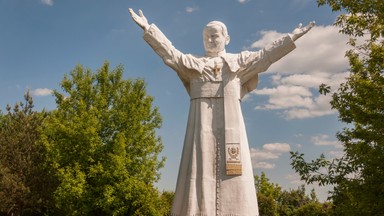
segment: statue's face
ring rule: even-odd
[[[229,37],[223,34],[223,32],[222,27],[221,27],[217,25],[213,25],[205,28],[203,33],[204,47],[207,54],[217,54],[225,49],[225,47],[228,43],[229,41]]]

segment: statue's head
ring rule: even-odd
[[[204,46],[207,56],[216,56],[221,52],[225,50],[225,46],[229,43],[230,39],[227,29],[224,23],[217,21],[210,21],[205,27],[203,31],[203,38]]]

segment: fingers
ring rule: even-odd
[[[129,11],[132,16],[138,16],[134,11],[132,8],[128,8]],[[139,10],[139,13],[140,17],[144,17],[144,15],[142,11],[143,10]]]
[[[297,27],[298,28],[300,28],[298,29],[302,28],[302,23],[299,23]]]
[[[315,21],[311,21],[308,26],[310,28],[314,27],[316,25]]]
[[[311,23],[310,21],[308,25],[303,28],[308,29],[309,29],[316,25],[315,21],[311,21]],[[303,27],[302,28],[302,23],[299,23],[297,27],[298,29],[302,29]]]
[[[131,15],[133,17],[137,16],[137,15],[132,8],[128,8],[129,12]]]
[[[311,21],[306,28],[307,30],[308,31],[315,26],[315,21]]]

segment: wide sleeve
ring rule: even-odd
[[[172,44],[162,32],[158,29],[156,25],[151,24],[149,28],[145,30],[143,38],[151,47],[162,59],[165,64],[170,67],[176,72],[186,88],[189,94],[189,83],[192,78],[196,72],[201,73],[204,67],[200,60],[192,55],[188,54],[184,54],[175,48]]]
[[[286,36],[281,38],[268,45],[264,48],[256,52],[244,51],[240,53],[237,60],[240,67],[238,71],[238,77],[240,78],[242,85],[242,96],[251,91],[256,89],[258,81],[258,74],[267,70],[272,64],[280,59],[296,48],[294,43],[290,36]]]

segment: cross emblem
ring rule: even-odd
[[[215,67],[213,68],[214,70],[215,75],[218,76],[221,70],[221,67],[216,63],[215,62]]]

